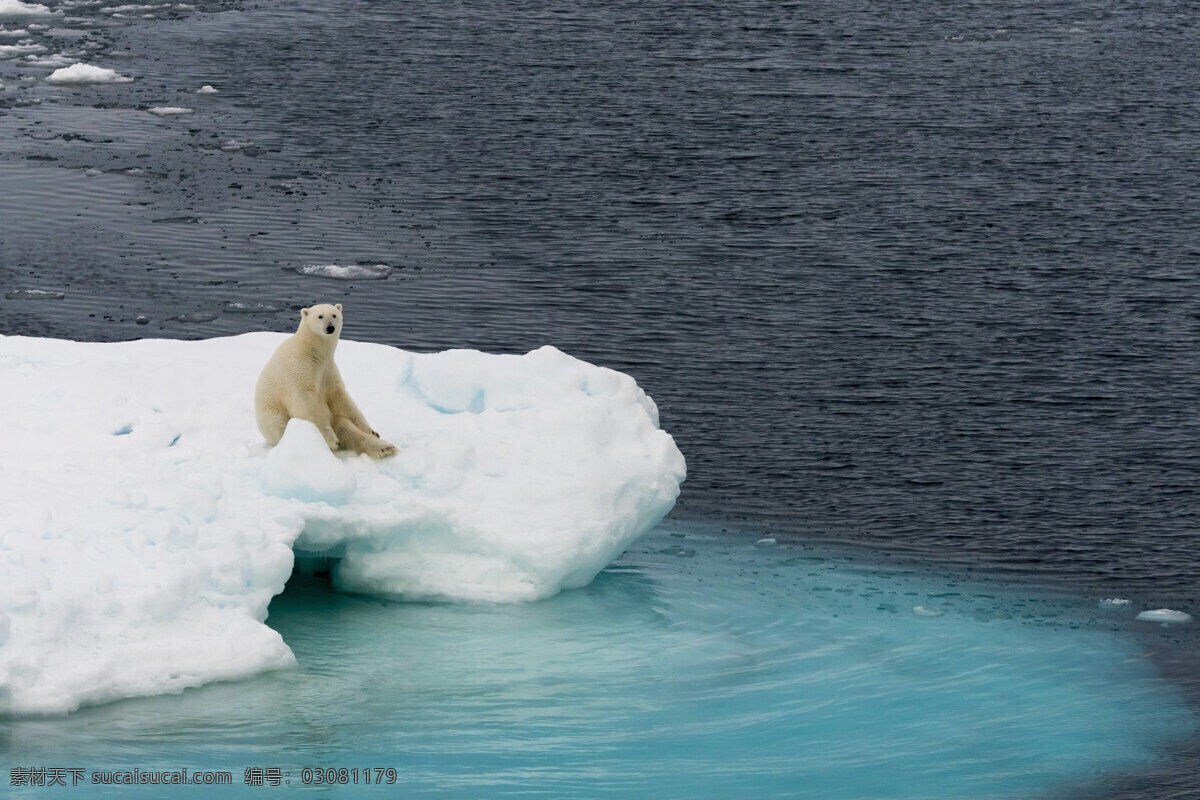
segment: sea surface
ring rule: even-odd
[[[0,80],[0,333],[111,341],[150,336],[192,338],[294,328],[298,307],[325,301],[345,304],[345,336],[423,351],[460,347],[518,353],[549,343],[585,360],[629,372],[656,401],[690,468],[675,518],[867,558],[1078,599],[1129,598],[1140,607],[1200,611],[1200,416],[1200,27],[1190,6],[1133,2],[659,2],[425,2],[321,0],[172,3],[127,6],[91,1],[53,5],[59,16],[1,19],[0,48]],[[1200,798],[1200,743],[1192,738],[1154,764],[1088,787],[1089,797]],[[1117,623],[1194,706],[1200,702],[1200,646],[1193,628]],[[51,70],[77,61],[113,69],[133,82],[73,87],[45,83]]]

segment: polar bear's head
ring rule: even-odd
[[[328,304],[322,304],[302,309],[302,326],[307,326],[309,330],[320,338],[338,340],[342,326],[342,308],[341,304],[332,305]]]

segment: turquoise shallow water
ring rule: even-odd
[[[632,374],[657,401],[690,466],[680,510],[735,518],[785,534],[862,542],[913,557],[1196,612],[1200,364],[1199,205],[1200,53],[1189,9],[1146,3],[604,3],[407,3],[208,0],[191,12],[176,6],[125,18],[85,3],[30,40],[136,78],[133,83],[68,89],[43,82],[52,66],[0,59],[0,285],[64,293],[61,301],[6,300],[0,331],[92,340],[192,337],[295,328],[294,309],[318,301],[343,301],[354,316],[353,337],[427,351],[466,346],[517,353],[545,344]],[[773,794],[797,796],[1028,797],[1080,784],[1106,796],[1112,772],[1144,766],[1194,723],[1128,634],[1130,613],[1006,592],[836,561],[782,563],[814,554],[680,540],[694,555],[673,551],[667,530],[583,590],[534,607],[490,608],[385,605],[330,594],[317,582],[296,581],[271,613],[300,658],[299,670],[166,698],[124,702],[56,720],[0,722],[0,764],[230,768],[239,782],[246,766],[393,764],[404,789],[440,796]],[[1200,744],[1187,753],[1118,797],[1199,797]],[[394,265],[388,280],[357,283],[304,276],[304,264]],[[1195,693],[1196,633],[1161,657]],[[194,105],[196,114],[163,120],[145,108]],[[230,796],[193,786],[183,796]],[[105,794],[78,786],[63,797]]]
[[[661,526],[588,586],[533,605],[399,604],[337,594],[323,578],[297,575],[271,606],[269,621],[295,649],[299,668],[164,697],[128,700],[63,717],[0,722],[0,742],[6,767],[82,768],[80,787],[15,789],[16,797],[251,796],[358,797],[368,792],[447,797],[598,797],[1028,798],[1093,784],[1118,771],[1147,767],[1196,726],[1176,688],[1162,680],[1122,622],[1136,609],[1104,611],[1089,602],[1030,596],[951,578],[938,578],[795,545],[756,546],[754,537],[722,535],[673,521]],[[229,770],[232,787],[91,786],[92,772],[127,769],[174,770]],[[246,786],[247,769],[279,770],[280,788]],[[304,785],[323,768],[346,769],[345,784]]]

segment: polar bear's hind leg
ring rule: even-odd
[[[367,455],[374,459],[382,459],[395,455],[397,451],[394,446],[382,440],[374,431],[362,429],[347,417],[339,417],[334,420],[333,425],[334,430],[343,448],[353,450],[358,453]]]
[[[282,439],[289,417],[283,409],[272,406],[256,409],[256,422],[259,430],[268,444],[273,447]]]

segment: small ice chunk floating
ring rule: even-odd
[[[330,278],[340,280],[384,280],[393,272],[393,266],[386,264],[351,264],[347,265],[327,264],[310,264],[296,268],[296,273],[303,276]]]
[[[83,63],[75,63],[70,66],[60,68],[51,73],[45,80],[50,84],[69,85],[104,83],[123,83],[132,82],[133,79],[119,74],[114,70]]]
[[[1192,618],[1188,613],[1169,609],[1145,610],[1138,614],[1136,619],[1142,621],[1179,624],[1190,622]]]

